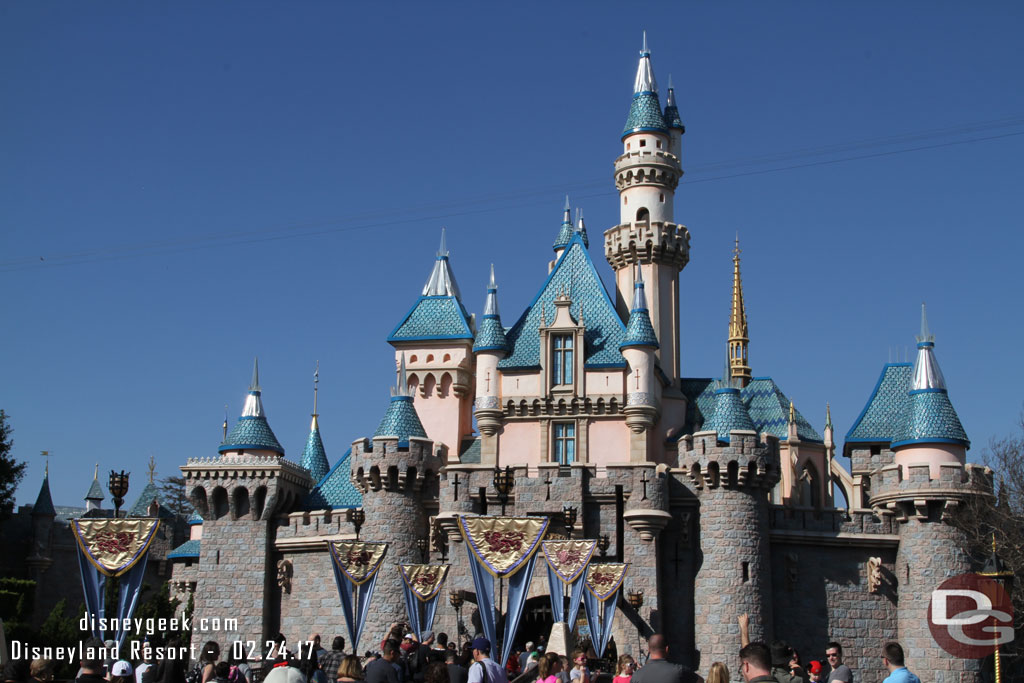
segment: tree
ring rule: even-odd
[[[162,504],[176,514],[184,516],[190,515],[192,511],[192,507],[187,495],[185,478],[181,476],[170,476],[160,480],[161,500]]]
[[[8,422],[8,415],[0,408],[0,523],[10,517],[14,507],[14,495],[18,485],[24,476],[27,463],[15,460],[12,453],[14,443],[11,437],[13,431]]]

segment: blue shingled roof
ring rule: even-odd
[[[570,220],[564,220],[561,226],[553,246],[554,250],[562,249],[568,245],[571,240],[574,233],[574,226]]]
[[[264,416],[255,417],[247,416],[241,416],[217,451],[221,453],[233,450],[270,450],[283,456],[285,452],[273,432]]]
[[[168,559],[179,559],[184,558],[186,559],[199,558],[200,554],[200,545],[201,541],[198,539],[191,539],[169,552],[167,556]]]
[[[374,433],[374,438],[379,437],[397,438],[400,444],[408,443],[409,437],[417,437],[426,438],[426,433],[418,416],[411,396],[393,396],[386,412]]]
[[[84,500],[89,500],[102,501],[104,497],[101,486],[95,476]]]
[[[190,525],[202,524],[204,521],[202,516],[196,511],[194,511],[188,519],[187,522]]]
[[[32,515],[57,515],[53,504],[48,481],[48,475],[45,476],[35,503],[32,509]]]
[[[519,319],[506,333],[511,354],[499,362],[499,368],[503,369],[540,367],[539,332],[542,306],[546,309],[547,323],[552,323],[555,313],[554,300],[562,290],[572,298],[574,315],[578,316],[579,308],[582,304],[585,329],[584,340],[584,358],[586,367],[625,367],[625,362],[618,349],[625,336],[625,329],[583,243],[579,233],[575,233],[536,297]]]
[[[891,441],[894,434],[900,429],[904,419],[906,404],[913,373],[913,366],[909,363],[891,363],[885,365],[869,400],[845,437],[846,442],[876,442],[887,443]]]
[[[626,335],[619,349],[631,346],[651,346],[655,348],[659,346],[657,338],[650,319],[648,309],[634,309],[630,314],[629,320],[626,326]]]
[[[683,129],[684,127],[677,107],[673,105],[669,105],[665,107],[664,115],[664,119],[666,122],[668,127],[673,128]]]
[[[948,394],[945,389],[924,389],[909,392],[903,420],[899,429],[892,436],[892,447],[907,445],[915,443],[955,443],[969,447],[970,443],[965,431],[949,399]]]
[[[300,464],[310,471],[311,477],[314,482],[319,482],[329,472],[329,464],[318,426],[314,426],[311,430],[304,449]]]
[[[715,390],[713,396],[713,407],[709,416],[701,428],[701,431],[715,431],[719,440],[729,442],[730,438],[729,433],[734,430],[743,430],[756,431],[756,428],[743,403],[739,389],[728,387],[724,387]]]
[[[148,510],[153,501],[157,501],[160,505],[159,509],[158,516],[162,518],[170,518],[175,514],[160,501],[160,492],[153,482],[148,482],[145,486],[128,513],[128,516],[135,517],[147,517],[149,514]]]
[[[461,463],[480,463],[481,459],[481,439],[473,439],[463,440],[460,445],[460,451],[459,455]]]
[[[349,448],[335,465],[317,484],[304,499],[303,507],[307,510],[330,509],[341,509],[362,506],[362,497],[351,481],[351,467],[350,462],[351,448]]]
[[[434,296],[422,295],[388,337],[388,342],[439,339],[474,339],[469,322],[469,316],[459,300],[454,295],[438,295]]]
[[[758,432],[771,434],[785,442],[788,438],[789,400],[770,377],[759,377],[753,379],[748,386],[740,390],[740,396],[749,416]],[[702,426],[712,413],[714,405],[714,380],[705,378],[683,378],[681,384],[683,392],[689,399],[685,427],[679,434],[690,433],[709,428]],[[794,410],[798,436],[801,441],[822,443],[823,439],[798,410]]]
[[[649,91],[645,91],[635,94],[631,103],[629,115],[623,131],[623,137],[631,133],[643,131],[651,131],[666,132],[667,126],[660,105],[657,93]]]
[[[474,352],[493,350],[508,351],[508,345],[504,329],[498,316],[485,316],[482,320],[476,336],[476,340],[473,347]]]

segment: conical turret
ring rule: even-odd
[[[86,510],[89,511],[96,509],[100,509],[104,497],[101,486],[98,480],[98,462],[94,470],[94,478],[84,499],[86,502]]]
[[[392,397],[388,408],[374,434],[374,438],[380,437],[397,439],[400,446],[407,445],[410,437],[428,438],[426,432],[419,418],[413,402],[413,397],[409,394],[407,381],[405,357],[404,352],[401,356],[397,385],[392,391]]]
[[[629,114],[622,134],[623,138],[633,133],[646,131],[667,132],[667,126],[661,108],[657,92],[657,86],[650,60],[651,54],[647,47],[646,38],[645,32],[634,84],[634,92]]]
[[[481,324],[477,332],[476,338],[473,349],[474,354],[485,351],[507,352],[507,342],[504,329],[501,322],[497,298],[497,286],[495,281],[494,268],[492,263],[490,277]]]
[[[644,282],[641,269],[637,266],[635,280],[633,301],[624,340],[620,345],[620,349],[633,346],[659,348],[658,340],[649,316],[646,299]]]
[[[48,479],[48,464],[44,472],[44,478],[38,495],[32,509],[32,517],[46,516],[54,517],[56,513],[52,500]]]
[[[319,370],[318,365],[314,375],[314,404],[310,432],[305,446],[300,464],[308,470],[314,483],[318,483],[326,476],[330,469],[324,446],[321,437],[318,422],[319,417],[317,404],[318,394]]]
[[[739,389],[730,375],[728,358],[722,378],[714,392],[714,404],[710,415],[703,425],[700,431],[715,431],[719,441],[730,442],[730,432],[741,430],[756,431],[756,427],[751,419],[747,410],[742,401]]]
[[[674,89],[672,84],[672,80],[670,75],[666,98],[666,104],[664,112],[664,118],[667,125],[670,129],[678,129],[681,133],[686,131],[681,119],[676,102]]]
[[[556,257],[569,243],[573,234],[573,224],[568,194],[566,194],[563,217],[563,221],[561,225],[555,241],[552,248],[556,251]]]
[[[253,376],[241,416],[218,450],[221,454],[233,451],[269,451],[284,456],[284,450],[278,441],[268,423],[262,402],[257,358],[254,362]]]

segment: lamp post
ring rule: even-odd
[[[420,553],[422,562],[425,564],[429,561],[428,547],[428,543],[427,538],[421,537],[416,540],[416,545]]]
[[[566,530],[567,538],[571,540],[572,532],[578,517],[578,511],[576,507],[571,506],[563,506],[563,516]]]
[[[999,583],[1009,596],[1012,596],[1012,591],[1014,580],[1014,574],[997,555],[995,533],[993,533],[991,553],[979,575],[990,578]],[[995,683],[1002,683],[1001,672],[1001,655],[997,636],[993,654],[994,674]]]
[[[115,518],[119,518],[119,510],[129,489],[129,482],[130,472],[126,473],[125,471],[118,472],[111,470],[108,482],[108,489],[113,499],[115,510]]]
[[[597,546],[601,554],[601,559],[606,559],[608,549],[610,546],[610,540],[609,535],[605,534],[600,536],[597,542]]]
[[[450,592],[449,603],[452,605],[456,612],[457,620],[457,632],[459,636],[463,635],[465,630],[461,615],[461,610],[464,600],[462,589]]]
[[[627,600],[629,604],[637,614],[638,621],[637,626],[637,634],[638,642],[637,661],[639,664],[642,654],[642,648],[641,627],[642,619],[639,611],[643,605],[644,599],[644,595],[643,591],[629,591],[627,595]]]
[[[501,506],[502,516],[504,516],[506,511],[506,507],[511,493],[515,486],[514,473],[511,466],[506,465],[504,469],[495,466],[493,481],[493,485]]]
[[[359,539],[360,531],[365,521],[365,511],[361,508],[350,508],[347,513],[348,521],[352,523],[355,531],[357,542]]]

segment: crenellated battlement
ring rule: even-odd
[[[679,459],[679,466],[698,490],[723,487],[732,488],[756,488],[769,489],[778,482],[780,475],[775,465],[779,460],[779,443],[776,437],[766,434],[762,442],[755,431],[736,431],[730,432],[730,443],[720,446],[716,432],[700,432],[682,437]]]
[[[641,261],[652,261],[673,264],[680,270],[689,262],[690,234],[685,226],[669,222],[653,221],[639,221],[617,225],[605,231],[605,253],[606,259],[615,271]]]
[[[895,515],[900,522],[912,515],[921,518],[928,517],[928,503],[944,503],[943,518],[947,517],[961,502],[972,496],[993,496],[993,471],[985,465],[950,463],[893,464],[885,466],[871,473],[871,491],[870,504],[877,514]]]
[[[435,478],[447,456],[447,449],[442,446],[435,450],[433,441],[427,438],[410,437],[407,443],[392,437],[376,437],[372,439],[365,438],[352,442],[352,482],[362,492],[385,490],[399,492],[420,492],[427,482]]]

